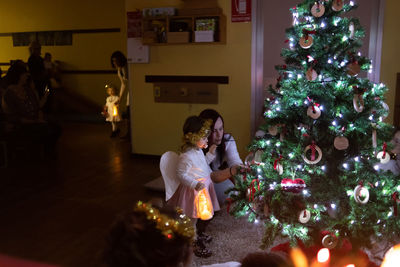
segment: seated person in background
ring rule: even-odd
[[[131,211],[124,214],[117,219],[111,228],[106,238],[106,247],[103,253],[104,259],[108,267],[123,267],[127,266],[144,267],[155,267],[190,266],[192,258],[192,243],[195,235],[192,223],[188,217],[177,210],[167,207],[160,209],[149,203],[143,203],[139,201]]]
[[[205,109],[200,113],[199,117],[203,119],[212,119],[211,132],[208,142],[209,148],[205,150],[205,153],[208,153],[208,149],[215,145],[217,146],[215,153],[216,155],[214,160],[210,164],[211,169],[214,171],[219,170],[223,170],[229,168],[231,174],[235,174],[237,170],[232,170],[238,165],[244,165],[238,153],[236,143],[232,135],[224,132],[224,121],[221,115],[216,111],[212,109]],[[225,191],[230,188],[233,187],[233,183],[229,179],[222,182],[213,184],[217,195],[218,200],[221,206],[226,199]],[[216,181],[213,179],[214,183]]]
[[[21,138],[28,138],[34,142],[41,143],[45,145],[45,152],[49,155],[54,155],[56,142],[60,135],[61,131],[60,127],[56,124],[47,122],[44,118],[41,110],[47,99],[46,93],[40,100],[34,88],[34,85],[30,78],[25,62],[18,60],[12,64],[4,78],[5,79],[6,89],[2,98],[2,107],[8,122],[13,123],[15,136],[21,136]]]

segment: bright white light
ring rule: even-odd
[[[257,168],[257,172],[260,173],[261,173],[261,168]]]
[[[292,78],[293,76],[290,72],[288,76],[290,78]]]
[[[331,208],[334,209],[336,209],[336,205],[335,204],[331,204]]]
[[[352,6],[354,6],[354,2],[352,1],[350,1],[349,5]]]
[[[391,217],[393,213],[392,212],[391,210],[388,214],[388,217]]]
[[[349,223],[354,224],[354,220],[353,220]]]
[[[297,169],[302,169],[302,165],[297,165]]]
[[[301,79],[302,77],[301,73],[300,75],[299,73],[297,76],[298,79]]]
[[[369,68],[368,73],[372,73],[373,72],[371,68],[370,70]]]
[[[294,46],[294,44],[290,42],[289,44],[290,48],[293,48]]]
[[[342,41],[343,42],[347,41],[348,39],[348,37],[347,36],[343,36]]]
[[[332,59],[328,59],[328,64],[332,64]]]
[[[369,115],[369,120],[373,121],[371,120],[373,120],[373,115],[371,115],[370,117]]]
[[[335,120],[334,122],[333,120],[332,125],[336,126],[337,124]]]
[[[348,164],[346,163],[344,163],[343,166],[346,170],[348,168]]]
[[[308,105],[308,101],[306,99],[304,102],[305,105]]]
[[[317,209],[318,207],[318,205],[316,204],[314,204],[314,209]]]
[[[340,64],[341,67],[344,67],[346,64],[343,60]]]
[[[342,118],[344,116],[341,114],[339,114],[339,117]]]
[[[321,76],[323,75],[319,75],[318,78],[320,80],[322,80],[323,77]]]
[[[375,183],[375,187],[378,187],[379,186],[379,182],[378,181]]]
[[[305,65],[308,63],[306,61],[302,61],[302,64]]]
[[[380,218],[377,222],[378,225],[381,221]]]
[[[321,111],[325,108],[321,105],[320,104],[319,108]]]
[[[379,117],[379,121],[382,122],[383,120],[383,118],[381,117]]]
[[[303,195],[307,196],[308,194],[308,190],[303,190]]]
[[[320,168],[324,171],[326,170],[326,166],[325,165]]]
[[[351,127],[352,127],[355,125],[353,124],[348,125]]]
[[[257,224],[259,223],[259,220],[255,219],[254,223]]]
[[[290,37],[289,41],[290,40],[292,43],[294,41],[293,37]]]
[[[277,142],[276,145],[278,147],[280,147],[281,143],[279,142]]]
[[[374,165],[374,168],[377,172],[379,169],[379,165]]]
[[[321,22],[320,26],[321,28],[325,28],[326,26],[327,25],[323,22]]]
[[[359,162],[359,157],[355,157],[354,160],[357,162]]]
[[[265,143],[268,145],[270,145],[270,140],[269,140]]]
[[[361,52],[357,52],[359,53],[356,55],[361,56]]]
[[[289,153],[289,157],[292,158],[294,157],[294,154],[293,153]]]
[[[277,107],[276,110],[279,111],[280,111],[280,107]]]

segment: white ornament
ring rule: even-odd
[[[351,39],[354,38],[355,31],[355,27],[353,22],[350,22],[349,26],[350,36],[349,36]]]
[[[299,215],[299,222],[304,224],[308,222],[309,222],[310,218],[311,220],[311,215],[310,211],[305,209],[306,210],[302,210]]]
[[[307,36],[303,36],[299,41],[300,46],[305,49],[306,49],[310,48],[313,44],[313,40],[312,36],[308,35]]]
[[[278,127],[276,126],[270,126],[268,129],[268,133],[273,136],[276,136],[278,132]]]
[[[364,102],[362,94],[354,94],[353,101],[353,106],[355,110],[355,111],[359,113],[363,111],[364,107]]]
[[[325,7],[324,5],[319,3],[315,3],[311,9],[311,12],[314,17],[319,17],[323,16],[323,15],[325,12]]]
[[[342,10],[344,5],[343,0],[333,0],[332,7],[333,10],[336,11],[340,11]]]
[[[341,136],[334,138],[334,147],[338,150],[344,150],[348,148],[349,146],[349,142],[347,138],[342,136]]]
[[[390,156],[388,152],[384,152],[382,151],[377,154],[377,159],[379,159],[382,164],[385,164],[389,162],[390,160]]]
[[[337,237],[330,234],[326,235],[325,235],[322,240],[322,245],[327,248],[330,249],[332,249],[336,247],[338,243],[338,241]]]
[[[307,110],[307,115],[312,118],[314,119],[318,119],[319,118],[321,114],[321,109],[320,111],[319,107],[315,106],[309,106]]]
[[[310,68],[309,68],[306,73],[306,79],[309,81],[313,81],[317,79],[318,75],[316,71],[314,69]]]
[[[369,198],[369,193],[368,189],[363,186],[359,185],[357,185],[354,190],[354,198],[356,202],[356,203],[365,204],[368,202]]]
[[[309,164],[317,164],[320,160],[321,162],[322,156],[322,150],[316,145],[315,144],[315,149],[318,154],[318,157],[313,161],[314,160],[309,160],[306,156],[307,151],[310,149],[311,149],[311,145],[309,145],[305,148],[304,153],[302,156],[304,161]]]
[[[264,132],[266,131],[260,130],[259,130],[255,133],[255,137],[264,137],[266,133]]]
[[[282,175],[283,173],[283,166],[282,165],[278,163],[276,166],[276,170],[278,171],[279,175]]]

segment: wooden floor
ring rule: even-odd
[[[163,197],[162,193],[152,192],[145,189],[142,185],[160,175],[158,157],[132,157],[129,142],[118,139],[109,139],[110,124],[62,123],[63,133],[58,146],[58,158],[54,160],[44,160],[33,153],[19,152],[8,168],[0,170],[0,253],[15,257],[49,263],[67,267],[94,266],[101,266],[100,254],[104,244],[104,236],[117,214],[128,209],[138,200],[147,200],[154,197]]]

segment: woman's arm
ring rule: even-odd
[[[232,135],[230,138],[225,142],[226,146],[226,154],[225,154],[228,166],[241,165],[243,165],[243,163],[238,153],[236,143]]]
[[[213,182],[218,183],[222,182],[233,177],[233,176],[237,174],[237,171],[239,166],[235,165],[236,166],[232,166],[223,170],[221,170],[213,171],[210,175]]]
[[[124,94],[128,83],[127,74],[127,69],[126,67],[122,67],[119,72],[118,75],[120,79],[121,83],[119,98],[120,96],[120,100]]]

